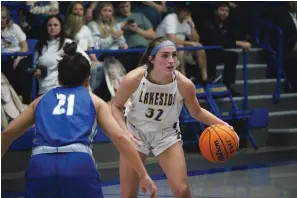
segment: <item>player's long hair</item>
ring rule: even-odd
[[[73,87],[80,86],[84,85],[85,80],[90,77],[90,71],[91,67],[89,62],[81,53],[77,52],[77,44],[74,42],[71,43],[67,43],[63,49],[65,54],[65,55],[62,56],[62,60],[59,61],[58,66],[58,78],[59,82],[62,86],[69,87]]]
[[[158,45],[162,42],[170,39],[167,38],[165,37],[158,37],[151,41],[146,50],[143,54],[138,65],[139,66],[147,65],[147,69],[148,73],[153,70],[154,66],[151,62],[150,60],[149,62],[149,56],[152,50]],[[155,55],[152,57],[155,58]]]

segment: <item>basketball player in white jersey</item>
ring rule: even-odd
[[[165,173],[172,191],[176,198],[188,198],[192,197],[187,179],[187,173],[185,160],[182,146],[181,135],[179,125],[179,116],[184,102],[192,117],[208,125],[218,124],[229,125],[201,107],[196,97],[196,90],[194,84],[186,77],[176,70],[177,53],[175,44],[163,37],[159,37],[152,41],[148,47],[142,58],[140,67],[133,70],[126,75],[116,93],[112,106],[112,112],[117,121],[125,132],[135,137],[139,154],[144,163],[150,151],[156,156],[161,167]],[[121,198],[136,198],[138,194],[139,183],[137,175],[125,157],[120,156],[120,171],[121,193]],[[122,110],[128,98],[130,100],[125,110],[125,118]]]

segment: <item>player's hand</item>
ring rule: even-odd
[[[238,146],[239,148],[239,143],[240,139],[238,135],[235,131],[233,127],[227,123],[225,121],[224,125],[231,129],[232,129],[232,130],[236,136],[238,142]]]
[[[142,190],[145,194],[146,193],[148,188],[150,195],[151,198],[156,198],[157,196],[157,189],[154,183],[148,174],[144,175],[146,176],[140,178],[140,185],[142,189]]]
[[[226,122],[224,122],[224,125],[229,128],[233,130],[234,132],[234,128]]]
[[[140,143],[138,139],[130,132],[128,131],[127,133],[131,141],[136,145],[140,145]]]

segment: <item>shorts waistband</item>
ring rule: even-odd
[[[92,151],[91,147],[80,143],[76,143],[65,146],[58,147],[42,146],[38,146],[32,149],[32,155],[42,154],[51,153],[61,153],[78,152],[82,152],[87,153],[91,155],[92,155]]]

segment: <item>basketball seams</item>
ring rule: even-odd
[[[212,157],[215,162],[218,162],[215,158],[212,152],[211,143],[211,134],[210,130],[207,129],[207,130],[209,133],[209,144],[210,152]]]
[[[226,162],[224,161],[231,160],[229,159],[233,156],[230,151],[229,144],[232,143],[232,145],[236,145],[238,146],[240,144],[237,144],[234,135],[232,135],[228,128],[223,127],[223,126],[219,127],[220,124],[216,125],[212,125],[206,128],[203,132],[199,139],[199,146],[201,146],[202,150],[201,154],[207,159],[212,162],[219,163]],[[216,153],[211,151],[215,151],[217,146],[221,146],[221,151],[223,155],[217,156]],[[220,131],[226,132],[229,135],[225,135],[222,133],[220,133]],[[223,161],[219,161],[222,159],[220,158],[224,156],[225,159]],[[207,142],[207,135],[209,135],[208,140],[208,144],[205,142]],[[234,132],[235,134],[235,131],[230,128],[230,130]],[[204,142],[207,145],[203,146],[202,146]],[[215,134],[211,132],[214,130]],[[223,147],[225,151],[225,155],[223,149]],[[219,137],[214,137],[215,135]],[[217,143],[221,142],[221,144]],[[206,147],[208,146],[209,148]]]
[[[219,134],[215,129],[215,127],[212,127],[211,125],[211,127],[213,130],[217,135],[223,145],[223,146],[225,150],[227,159],[231,159],[229,157],[229,154],[223,141]]]
[[[209,129],[205,129],[208,131],[206,133],[205,131],[204,135],[202,131],[203,136],[200,136],[199,139],[199,143],[200,145],[200,141],[204,139],[203,138],[207,133],[208,132],[209,132]]]
[[[238,141],[235,141],[232,135],[226,130],[222,128],[220,128],[217,124],[216,127],[227,133],[232,139],[233,141],[237,146],[238,148],[239,146],[239,145]],[[237,133],[235,131],[232,132]]]

